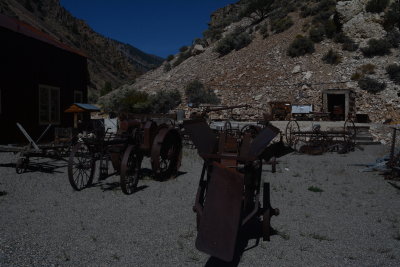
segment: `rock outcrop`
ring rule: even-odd
[[[237,51],[234,50],[225,56],[221,56],[213,50],[218,42],[210,44],[203,52],[187,59],[169,71],[159,68],[151,71],[136,80],[134,84],[122,87],[124,92],[134,89],[149,92],[156,92],[160,90],[178,89],[183,93],[187,83],[196,79],[200,81],[208,88],[213,90],[221,99],[223,104],[228,105],[248,104],[252,107],[246,110],[235,111],[241,118],[250,120],[260,118],[262,113],[268,111],[270,101],[287,101],[297,104],[313,104],[316,111],[322,110],[323,104],[322,91],[329,89],[342,89],[353,90],[355,95],[355,112],[368,114],[371,120],[375,122],[383,122],[389,118],[393,120],[400,120],[400,109],[399,86],[390,81],[385,69],[389,64],[400,63],[400,49],[393,49],[390,55],[369,58],[364,56],[360,50],[353,52],[342,50],[341,45],[330,38],[315,44],[315,53],[293,58],[287,55],[287,49],[292,41],[300,34],[307,35],[304,31],[304,25],[310,24],[312,18],[301,18],[297,11],[288,14],[295,24],[284,32],[264,38],[257,29],[257,25],[248,24],[247,19],[235,23],[225,28],[225,32],[229,31],[236,25],[246,25],[253,39],[248,46]],[[376,94],[372,94],[359,88],[358,83],[351,78],[362,66],[368,64],[374,65],[374,71],[367,75],[387,84],[386,89]],[[370,15],[364,16],[365,1],[358,0],[337,3],[348,13],[342,15],[347,20],[344,25],[353,21],[352,14],[363,17],[363,21],[369,21]],[[350,31],[346,33],[363,47],[369,38],[377,38],[386,34],[382,27],[377,32],[371,31],[369,37],[360,33],[358,37]],[[336,65],[326,64],[321,58],[331,49],[337,51],[342,61]],[[102,99],[101,103],[106,104],[112,99],[116,101],[125,94],[116,91]],[[351,2],[361,3],[351,8],[343,8]],[[180,108],[187,109],[185,98]],[[270,21],[266,18],[260,25]]]

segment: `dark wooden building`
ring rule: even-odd
[[[89,82],[89,76],[87,66],[87,58],[84,54],[69,47],[47,34],[27,24],[12,18],[0,15],[0,144],[17,143],[25,140],[16,125],[18,121],[35,140],[50,123],[55,127],[73,127],[73,114],[64,112],[73,102],[87,103],[87,86]],[[55,131],[48,131],[50,135]]]

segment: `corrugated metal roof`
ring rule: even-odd
[[[51,36],[32,26],[26,23],[10,17],[0,14],[0,27],[2,27],[10,30],[41,41],[57,47],[62,49],[84,57],[88,57],[82,52],[68,46],[60,42]]]
[[[74,103],[74,105],[76,105],[81,108],[87,110],[87,111],[100,112],[100,108],[94,105],[81,103]]]
[[[63,112],[69,113],[73,113],[90,112],[98,112],[102,111],[96,106],[89,104],[78,103],[74,103],[67,109]]]

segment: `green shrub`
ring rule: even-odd
[[[227,35],[227,36],[220,40],[216,47],[214,51],[219,53],[221,57],[229,53],[233,50],[239,50],[244,47],[251,43],[252,39],[250,35],[241,28],[237,28],[233,33]]]
[[[312,21],[314,25],[315,24],[320,23],[322,24],[329,20],[330,19],[333,14],[334,16],[334,10],[326,10],[321,12],[320,12],[315,15]]]
[[[396,64],[390,64],[386,69],[386,71],[392,81],[393,81],[397,84],[400,85],[400,65]]]
[[[303,6],[301,8],[300,16],[304,18],[308,17],[309,16],[314,15],[314,11],[313,8],[312,8],[307,5]]]
[[[172,55],[170,55],[165,59],[169,62],[172,61],[175,57],[175,56],[171,54]]]
[[[342,44],[349,41],[351,39],[347,36],[346,36],[344,32],[339,32],[334,35],[333,40],[336,43],[342,43]]]
[[[317,6],[316,10],[318,11],[322,11],[326,10],[333,9],[336,7],[336,0],[321,0],[323,1],[318,1],[319,3]]]
[[[302,56],[306,54],[311,54],[315,51],[314,44],[310,39],[300,35],[296,37],[296,38],[291,44],[288,49],[287,52],[289,56],[294,57]]]
[[[383,25],[386,31],[387,30],[388,31],[394,29],[392,28],[396,27],[400,28],[400,4],[395,2],[393,3],[392,3],[389,9],[385,14]]]
[[[222,38],[223,29],[219,28],[211,28],[209,29],[208,29],[203,32],[203,36],[207,39],[209,39],[213,42],[218,40]]]
[[[376,66],[370,63],[366,64],[365,64],[360,67],[360,70],[363,72],[361,73],[368,74],[374,74],[375,72]]]
[[[135,90],[132,90],[126,94],[124,98],[123,97],[119,104],[118,102],[116,107],[114,107],[115,111],[119,111],[121,110],[132,113],[150,113],[151,109],[151,105],[149,99],[149,95],[145,92],[143,92]]]
[[[385,39],[370,39],[368,42],[368,46],[360,49],[363,52],[364,56],[368,57],[381,56],[390,54],[391,50],[390,52],[391,44]]]
[[[360,79],[358,82],[358,84],[361,89],[373,94],[375,94],[379,92],[384,90],[386,87],[386,83],[382,82],[383,83],[379,82],[378,81],[368,77],[367,77]]]
[[[173,64],[173,67],[175,67],[179,65],[184,61],[187,59],[191,56],[191,51],[189,50],[185,52],[179,54],[179,56]]]
[[[312,192],[316,192],[319,193],[324,192],[324,190],[316,186],[311,186],[307,188],[309,189],[308,190]]]
[[[262,24],[262,26],[260,26],[259,30],[261,35],[262,35],[264,39],[268,37],[269,36],[268,25],[269,24],[266,23]]]
[[[389,0],[369,0],[366,6],[366,11],[372,13],[378,13],[383,12],[388,5],[389,4]]]
[[[175,109],[181,102],[181,95],[179,91],[175,89],[167,91],[159,91],[154,95],[150,97],[151,112],[154,113],[167,113],[171,110]]]
[[[347,51],[351,51],[352,52],[358,50],[359,46],[358,44],[353,41],[353,40],[348,37],[347,36],[347,40],[346,38],[345,41],[342,45],[342,49]]]
[[[309,38],[314,42],[317,43],[321,42],[324,38],[325,31],[323,27],[319,26],[321,27],[314,27],[310,30],[309,34]]]
[[[212,104],[216,104],[221,103],[219,99],[212,90],[208,90],[204,88],[204,86],[200,81],[196,80],[194,80],[186,85],[185,90],[185,94],[187,98],[188,103],[190,103],[195,107],[196,107],[200,104],[207,103]]]
[[[400,44],[400,32],[398,30],[394,29],[392,29],[392,30],[388,32],[386,37],[385,39],[390,43],[393,48],[398,48]]]
[[[331,39],[332,38],[338,33],[338,28],[334,21],[332,20],[328,20],[324,25],[325,35],[329,38]]]
[[[179,49],[180,53],[181,51],[182,53],[187,51],[188,50],[188,46],[183,46]]]
[[[115,111],[121,111],[121,110],[132,113],[166,113],[171,110],[177,107],[181,102],[181,95],[178,90],[174,89],[169,91],[160,91],[153,95],[150,95],[145,92],[134,90],[129,91],[124,97],[120,99],[113,105],[112,110]]]
[[[274,20],[271,20],[271,31],[274,31],[275,33],[279,33],[283,32],[288,29],[293,25],[293,22],[290,16],[288,16],[286,17]]]
[[[325,63],[335,65],[340,63],[341,62],[341,58],[339,54],[333,50],[331,48],[323,57],[322,59]]]
[[[172,68],[171,64],[168,62],[165,64],[164,65],[164,69],[163,67],[164,72],[169,72]]]
[[[364,77],[364,76],[363,74],[359,72],[355,72],[351,77],[351,80],[356,81],[357,81]]]
[[[260,21],[264,19],[271,10],[272,9],[271,7],[274,2],[274,0],[249,0],[247,4],[242,11],[240,15],[240,17],[249,17],[253,16],[252,18],[256,21]]]

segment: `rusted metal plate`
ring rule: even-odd
[[[189,134],[193,143],[197,149],[199,154],[205,154],[212,153],[216,144],[217,140],[216,134],[212,131],[208,124],[203,120],[190,120],[188,121],[184,121],[183,125],[185,129]]]
[[[280,133],[279,129],[271,125],[269,125],[260,132],[254,139],[251,144],[249,152],[249,155],[252,156],[258,157],[267,147],[270,142]]]
[[[229,169],[218,163],[213,162],[212,167],[212,172],[208,187],[207,194],[202,215],[200,221],[196,244],[197,249],[225,261],[231,261],[234,255],[237,236],[240,223],[242,199],[244,184],[244,175],[235,170]]]

